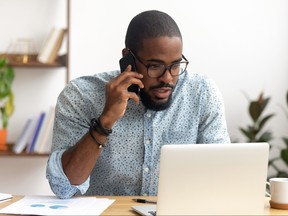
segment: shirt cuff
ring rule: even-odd
[[[47,165],[46,176],[49,181],[50,185],[51,188],[54,193],[61,198],[69,198],[71,197],[78,192],[82,194],[86,193],[89,187],[90,177],[90,175],[85,182],[80,185],[72,185],[67,177],[64,172],[62,166],[61,157],[65,150],[59,150],[61,151],[56,151],[52,152],[49,158]]]

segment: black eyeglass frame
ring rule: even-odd
[[[163,65],[165,64],[160,64],[158,65],[162,65],[164,66],[163,71],[160,76],[155,76],[155,77],[150,75],[149,72],[149,68],[153,65],[148,65],[143,62],[136,54],[129,49],[128,49],[131,54],[132,54],[135,59],[139,61],[142,65],[146,67],[147,73],[150,78],[158,78],[164,75],[167,70],[167,68],[170,73],[170,75],[174,77],[179,76],[185,72],[186,72],[186,70],[188,66],[189,62],[183,54],[182,53],[182,58],[186,61],[181,61],[177,63],[174,63],[168,66]],[[180,69],[178,74],[176,75],[172,74],[171,69],[175,64],[180,64],[182,63],[186,63],[185,67],[182,71],[180,67]]]

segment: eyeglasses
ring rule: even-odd
[[[182,61],[174,63],[168,66],[166,66],[163,64],[146,64],[130,50],[129,50],[130,52],[134,57],[136,59],[143,65],[146,67],[148,76],[151,78],[158,78],[164,75],[167,69],[170,72],[171,76],[178,76],[186,72],[187,67],[189,63],[189,62],[182,53],[182,58],[186,61]]]

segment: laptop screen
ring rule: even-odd
[[[233,144],[183,144],[167,145],[163,146],[161,150],[158,195],[157,210],[157,214],[162,215],[191,214],[260,214],[264,209],[265,185],[267,175],[269,148],[268,143],[237,143]]]

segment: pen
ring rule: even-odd
[[[131,199],[134,201],[140,203],[152,203],[156,204],[158,202],[155,201],[143,199],[135,198],[137,199]]]

